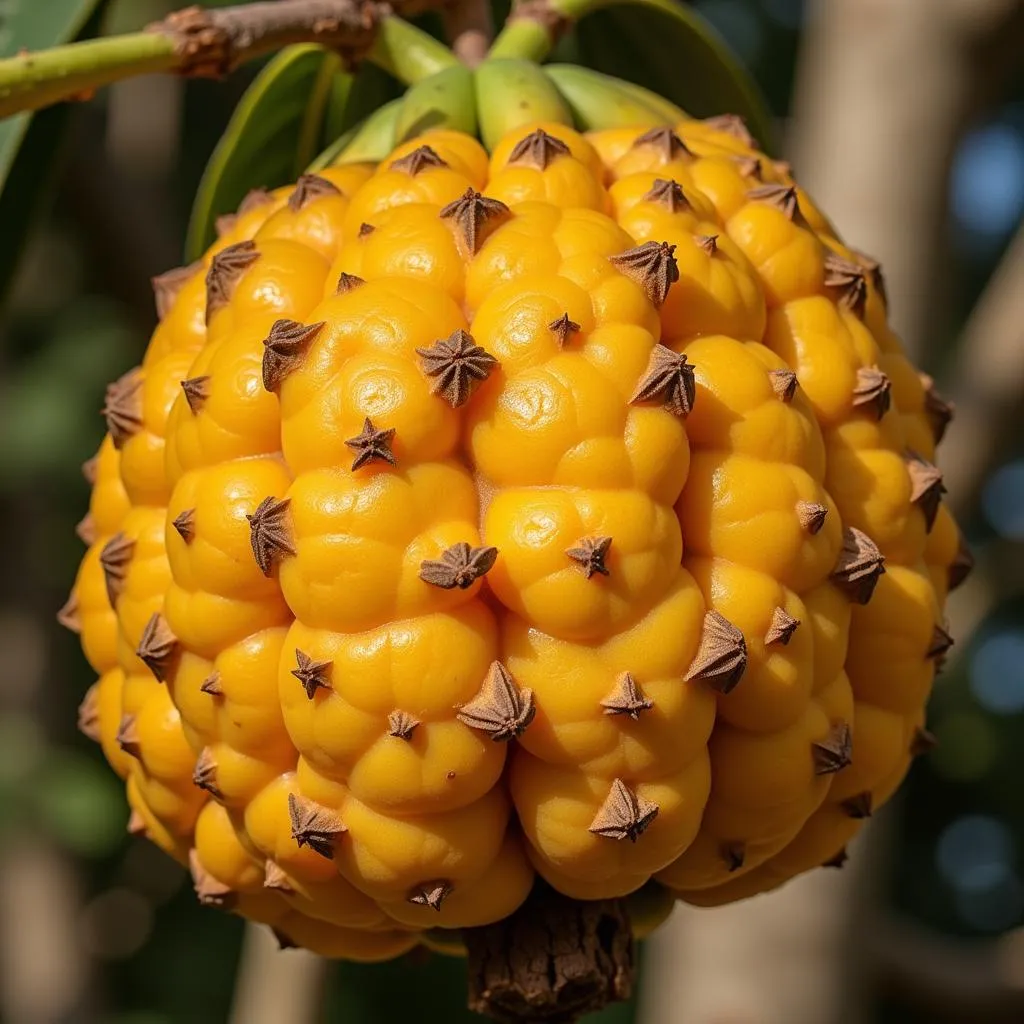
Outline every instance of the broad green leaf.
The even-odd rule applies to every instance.
[[[235,210],[248,191],[257,187],[274,188],[294,181],[321,148],[325,115],[329,102],[335,93],[334,79],[342,73],[340,56],[313,45],[297,45],[281,51],[263,69],[245,93],[206,168],[192,210],[185,256],[190,261],[198,258],[214,239],[216,216]]]
[[[556,53],[556,59],[575,59],[604,73],[640,84],[673,102],[697,118],[732,112],[742,116],[761,145],[769,152],[775,149],[774,127],[769,111],[756,83],[716,30],[694,8],[677,0],[613,0],[611,5],[583,17],[574,30],[575,40],[571,58],[561,48]]]

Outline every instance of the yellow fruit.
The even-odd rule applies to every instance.
[[[522,904],[538,876],[573,899],[629,898],[638,935],[657,927],[676,897],[706,905],[746,897],[837,857],[871,811],[891,794],[924,742],[923,707],[947,646],[942,604],[967,565],[931,459],[948,413],[906,361],[887,326],[878,265],[844,247],[805,194],[726,120],[583,135],[557,123],[524,125],[488,154],[473,138],[444,128],[404,143],[379,166],[335,166],[288,189],[251,196],[201,263],[157,280],[162,320],[140,365],[111,386],[84,537],[90,546],[62,619],[78,629],[99,680],[82,705],[82,724],[127,782],[133,825],[191,867],[200,899],[270,924],[283,940],[346,959],[386,960],[416,945],[460,954],[460,930],[505,919]]]

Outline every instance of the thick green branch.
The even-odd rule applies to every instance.
[[[278,0],[210,10],[193,6],[174,13],[140,33],[83,42],[0,60],[0,118],[25,110],[35,110],[63,100],[78,98],[112,82],[152,72],[171,72],[190,77],[219,77],[247,61],[295,43],[316,43],[339,52],[348,60],[373,59],[409,83],[456,63],[449,51],[424,33],[390,15],[392,7],[376,0]],[[417,0],[417,9],[439,5],[441,0]]]

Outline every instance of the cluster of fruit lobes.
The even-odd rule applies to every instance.
[[[721,903],[768,889],[813,866],[836,862],[865,817],[891,794],[924,743],[923,706],[947,645],[941,606],[969,565],[931,458],[951,411],[906,360],[888,327],[879,266],[845,246],[784,167],[757,153],[737,118],[581,135],[556,123],[522,127],[487,154],[473,138],[441,129],[402,145],[378,167],[343,165],[247,200],[202,261],[155,281],[160,321],[141,365],[110,386],[105,410],[110,432],[89,471],[93,505],[79,532],[90,546],[62,620],[78,629],[99,679],[82,706],[82,724],[127,782],[132,827],[190,865],[200,899],[272,925],[285,940],[340,957],[387,959],[439,933],[503,919],[523,902],[537,874],[574,899],[650,893],[649,880],[692,903]]]

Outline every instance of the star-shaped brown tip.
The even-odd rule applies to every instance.
[[[101,726],[99,710],[99,684],[95,683],[90,686],[79,705],[77,715],[77,727],[80,732],[89,739],[98,744],[101,740]]]
[[[445,899],[453,890],[452,884],[445,880],[437,880],[420,884],[413,889],[407,898],[408,902],[417,905],[424,906],[439,912]]]
[[[137,810],[131,809],[129,818],[126,827],[126,831],[131,835],[135,836],[144,835],[147,831],[145,820]]]
[[[495,660],[492,664],[480,691],[472,700],[458,708],[456,718],[468,726],[486,732],[494,742],[506,742],[525,731],[535,716],[533,693],[530,689],[520,689],[504,665]]]
[[[81,471],[84,478],[90,485],[95,485],[97,479],[99,456],[95,455],[81,464]]]
[[[842,847],[837,853],[827,860],[822,863],[822,867],[837,869],[843,868],[849,859],[849,855],[846,848]]]
[[[564,348],[575,334],[581,330],[581,325],[571,320],[568,313],[564,313],[562,316],[548,324],[548,329],[554,333],[560,348]]]
[[[351,274],[346,272],[342,272],[339,277],[336,288],[336,294],[345,294],[353,290],[359,286],[365,284],[365,280],[357,275]]]
[[[914,451],[908,450],[904,455],[911,483],[911,501],[921,509],[925,519],[926,531],[930,532],[934,525],[942,497],[946,492],[942,474],[936,466]]]
[[[291,674],[300,681],[308,699],[313,700],[318,689],[331,690],[330,675],[332,664],[331,660],[321,661],[316,661],[301,650],[295,649],[297,668],[291,670]]]
[[[878,548],[868,536],[856,528],[846,527],[843,532],[843,545],[836,565],[831,576],[832,581],[847,593],[848,597],[853,601],[860,604],[868,603],[881,576],[885,573],[884,558]]]
[[[287,895],[294,894],[295,890],[284,870],[274,860],[266,860],[263,887]]]
[[[851,818],[859,820],[871,818],[873,810],[873,799],[870,791],[863,791],[841,802],[841,806],[845,813]]]
[[[122,715],[116,736],[116,740],[121,750],[130,756],[138,760],[141,756],[140,740],[135,715]]]
[[[659,343],[652,350],[645,373],[630,399],[630,404],[657,402],[674,415],[685,418],[693,411],[696,395],[694,366],[688,363],[686,354],[677,353]]]
[[[294,212],[300,211],[309,203],[319,198],[329,195],[341,195],[340,190],[330,181],[318,175],[307,173],[300,176],[288,200],[288,206]]]
[[[674,179],[668,179],[656,178],[653,183],[651,189],[642,197],[642,201],[648,201],[661,206],[672,213],[690,209],[691,205],[682,188]]]
[[[124,587],[130,562],[133,556],[136,544],[135,540],[128,537],[124,532],[119,532],[108,540],[101,551],[99,559],[104,575],[109,603],[113,609]]]
[[[115,448],[120,450],[130,438],[140,431],[143,425],[142,414],[142,392],[143,378],[140,368],[134,368],[106,387],[105,403],[101,411],[107,422],[108,430]]]
[[[911,757],[917,757],[928,753],[937,747],[939,742],[937,737],[924,727],[917,727],[912,738],[909,751]]]
[[[264,388],[269,392],[277,393],[283,380],[300,366],[310,345],[325,326],[324,321],[307,325],[288,319],[282,319],[275,322],[263,344],[262,376]]]
[[[292,793],[288,797],[288,806],[291,828],[291,837],[301,849],[305,846],[326,859],[333,859],[335,854],[334,846],[338,837],[346,832],[346,828],[336,813],[313,801]]]
[[[951,592],[962,584],[970,574],[974,567],[974,559],[966,540],[961,531],[959,535],[958,549],[953,561],[948,568],[947,572],[948,578],[948,587]]]
[[[229,302],[238,282],[247,269],[260,257],[255,242],[248,240],[228,246],[213,257],[206,276],[206,318],[207,324],[218,310]]]
[[[798,377],[792,370],[784,369],[770,370],[768,375],[772,389],[780,400],[787,404],[793,401],[798,385]]]
[[[654,305],[661,306],[665,301],[671,287],[679,278],[678,266],[674,256],[676,246],[665,242],[649,241],[620,254],[609,256],[609,261],[622,273],[634,280],[643,290]]]
[[[210,378],[208,374],[180,381],[180,385],[193,415],[197,415],[201,410],[209,394],[209,384]]]
[[[659,126],[646,131],[634,140],[633,147],[650,146],[656,148],[665,163],[680,157],[694,158],[693,154],[678,135],[668,126]]]
[[[439,560],[424,560],[421,564],[419,576],[424,582],[443,589],[467,589],[478,579],[482,577],[494,566],[498,553],[498,548],[485,546],[471,547],[467,542],[459,542],[445,550]]]
[[[498,360],[478,345],[469,333],[457,328],[447,339],[440,339],[429,348],[417,348],[417,353],[420,358],[423,371],[431,379],[431,391],[445,400],[454,408],[458,408],[468,400],[479,385],[489,377],[499,365]]]
[[[222,238],[234,230],[239,218],[237,214],[224,214],[216,217],[214,223],[216,235],[218,239]]]
[[[451,220],[458,230],[469,252],[475,255],[484,239],[484,232],[491,222],[504,217],[510,212],[508,207],[500,201],[483,196],[470,186],[460,198],[441,209],[440,214],[441,219]]]
[[[215,697],[223,696],[224,692],[223,686],[221,680],[220,673],[215,670],[204,679],[200,686],[200,691],[205,694]]]
[[[918,373],[924,392],[924,412],[929,422],[936,445],[941,442],[955,414],[955,408],[953,404],[942,397],[936,388],[934,380],[930,375],[923,373]]]
[[[866,272],[862,266],[849,260],[834,252],[829,252],[824,259],[824,283],[826,287],[835,290],[840,307],[851,310],[858,318],[863,316],[868,293],[867,289]]]
[[[795,220],[800,213],[797,188],[791,185],[773,184],[766,184],[753,189],[747,193],[748,200],[767,204],[780,211],[790,220]]]
[[[57,613],[56,618],[59,624],[70,631],[77,634],[81,632],[81,625],[77,592],[72,591],[67,600]]]
[[[703,119],[702,122],[705,126],[729,135],[738,140],[748,147],[753,148],[755,141],[742,117],[736,114],[727,113]]]
[[[175,268],[152,278],[151,283],[153,288],[158,319],[163,320],[170,312],[182,287],[190,279],[201,269],[201,262],[195,262],[187,266]]]
[[[235,894],[230,887],[221,882],[206,870],[199,857],[197,851],[194,847],[189,853],[189,868],[193,883],[194,889],[200,904],[224,909],[230,908],[235,901]]]
[[[880,421],[891,406],[891,382],[888,376],[876,367],[863,367],[857,370],[856,381],[852,395],[852,403],[855,408],[865,408],[873,413]]]
[[[653,701],[644,696],[633,676],[628,672],[624,672],[617,678],[615,686],[611,693],[600,702],[606,716],[626,716],[635,721],[639,719],[640,713],[653,707]]]
[[[713,256],[718,250],[718,234],[714,235],[701,235],[695,236],[695,242],[700,249],[709,257]]]
[[[732,873],[739,870],[744,866],[746,850],[745,845],[742,841],[728,841],[721,844],[719,851],[721,856],[727,867],[728,872]]]
[[[396,466],[396,460],[391,447],[396,432],[394,428],[377,429],[370,419],[366,417],[360,434],[344,441],[347,446],[357,453],[350,467],[353,472],[370,462],[381,461]]]
[[[186,544],[190,544],[195,536],[195,509],[186,509],[179,514],[172,522],[173,527]]]
[[[258,187],[249,190],[239,205],[237,212],[240,216],[250,212],[273,201],[273,197],[267,189],[262,187]]]
[[[634,843],[646,830],[658,815],[659,809],[657,804],[643,799],[620,779],[616,778],[613,782],[610,791],[595,815],[588,830],[596,835],[620,841],[626,839]]]
[[[584,575],[589,579],[597,574],[609,577],[610,571],[606,564],[606,558],[612,543],[612,538],[605,536],[593,536],[581,539],[576,546],[565,551],[569,558],[578,563]]]
[[[214,754],[210,747],[204,747],[198,756],[192,778],[193,784],[197,787],[204,790],[217,800],[223,799],[223,795],[218,785],[217,778],[217,772],[218,766]]]
[[[366,222],[362,222],[358,230],[358,238],[364,238],[373,233],[377,229],[374,225]]]
[[[887,296],[885,280],[881,265],[876,259],[856,250],[851,250],[859,265],[865,269],[870,276],[873,284],[883,303],[887,306]]]
[[[447,167],[448,165],[436,152],[430,145],[422,145],[390,164],[390,169],[404,172],[413,177],[430,168]]]
[[[777,642],[784,646],[788,644],[796,630],[800,626],[801,622],[786,612],[780,605],[774,609],[771,621],[763,641],[766,647]]]
[[[76,534],[86,545],[90,546],[96,541],[98,534],[94,518],[91,513],[87,513],[76,525],[75,530]]]
[[[410,740],[416,728],[421,724],[419,720],[403,710],[395,709],[388,714],[388,736],[399,738],[407,741]]]
[[[798,501],[796,507],[797,518],[802,529],[812,535],[817,534],[823,527],[827,517],[828,508],[820,503],[805,501]]]
[[[136,652],[137,656],[144,662],[158,681],[164,682],[171,671],[179,650],[179,642],[171,630],[165,618],[159,613],[153,613],[143,630]]]
[[[847,722],[839,721],[833,725],[824,739],[812,742],[812,754],[815,774],[820,776],[837,773],[852,764],[852,731]]]
[[[762,179],[763,169],[761,160],[755,157],[736,156],[731,158],[742,177],[758,180]]]
[[[565,142],[545,132],[541,127],[517,143],[508,157],[508,165],[524,163],[543,171],[557,158],[571,155],[571,150]]]
[[[934,660],[940,664],[944,662],[946,654],[953,645],[955,641],[948,631],[941,625],[935,623],[925,657]]]
[[[256,563],[265,576],[269,577],[272,573],[274,565],[286,555],[294,555],[295,551],[289,535],[288,524],[288,509],[290,505],[290,499],[277,499],[273,497],[265,497],[252,514],[246,516],[250,526],[250,541]]]
[[[684,678],[688,680],[703,680],[716,691],[725,694],[729,693],[740,681],[747,665],[747,651],[743,633],[718,612],[712,610],[705,612],[701,641],[697,653]]]

